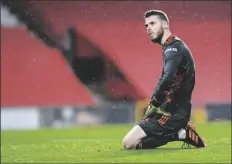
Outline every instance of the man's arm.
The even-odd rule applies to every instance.
[[[172,83],[173,78],[175,75],[177,71],[179,65],[183,58],[183,56],[181,53],[181,52],[180,48],[173,48],[169,49],[168,47],[164,56],[165,64],[163,72],[163,76],[160,79],[153,94],[151,102],[153,106],[160,106],[163,102],[167,94],[170,90]]]

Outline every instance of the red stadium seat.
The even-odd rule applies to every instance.
[[[92,96],[85,86],[77,79],[69,67],[66,61],[58,51],[49,48],[35,37],[31,36],[30,35],[27,30],[19,29],[9,29],[1,28],[1,106],[47,106],[80,105],[94,105],[95,103]]]

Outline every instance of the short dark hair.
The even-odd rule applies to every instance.
[[[169,24],[169,20],[167,14],[160,10],[149,10],[145,12],[144,17],[147,18],[153,15],[155,15],[159,16],[159,18],[163,20],[168,22]]]

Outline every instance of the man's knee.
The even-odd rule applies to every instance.
[[[123,140],[123,145],[125,149],[133,149],[135,144],[137,143],[135,142],[137,141],[133,140],[134,139],[127,136],[125,136]]]
[[[124,138],[122,142],[123,142],[123,145],[125,149],[135,149],[137,144],[141,141],[142,138],[146,137],[146,133],[143,130],[139,125],[137,125],[133,127],[127,134]]]

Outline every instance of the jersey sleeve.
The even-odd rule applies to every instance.
[[[181,49],[176,46],[172,46],[174,47],[169,48],[168,47],[164,53],[164,63],[163,74],[159,80],[159,81],[156,87],[152,96],[152,101],[153,105],[158,106],[160,106],[164,100],[167,95],[168,91],[169,92],[172,85],[173,79],[183,58],[183,56],[181,52]]]

